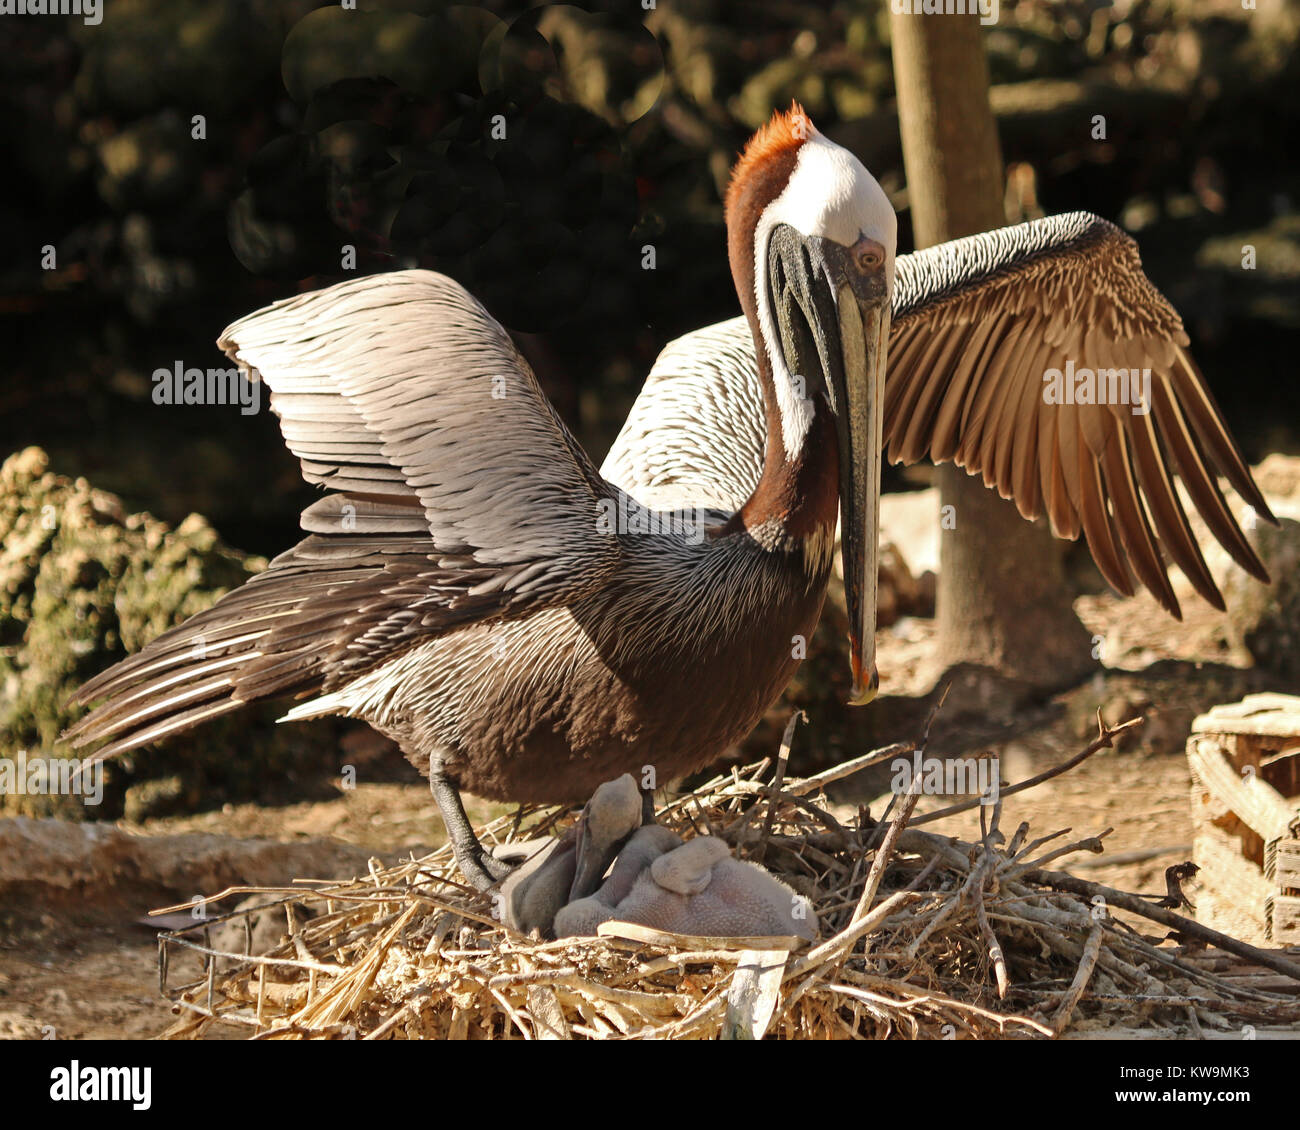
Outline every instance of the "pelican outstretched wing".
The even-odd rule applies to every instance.
[[[474,620],[520,614],[573,600],[602,586],[620,561],[619,540],[600,508],[614,494],[550,405],[533,374],[500,325],[457,282],[435,273],[417,270],[361,278],[275,304],[232,324],[218,342],[234,360],[261,373],[289,449],[299,458],[305,478],[332,491],[302,513],[305,540],[239,589],[80,688],[78,702],[108,699],[68,733],[77,745],[112,737],[94,756],[104,758],[267,696],[315,694],[390,659],[416,643]]]
[[[466,557],[499,573],[501,588],[513,591],[581,587],[608,573],[617,557],[617,538],[597,531],[597,506],[609,489],[551,405],[505,331],[469,293],[451,278],[429,271],[409,270],[358,279],[281,302],[237,321],[218,340],[231,359],[257,370],[268,386],[284,437],[308,481],[373,502],[351,516],[351,532],[388,532],[403,517],[401,532],[427,534],[440,554]],[[319,533],[340,533],[338,503],[326,500],[304,512],[303,529]]]
[[[1238,564],[1263,581],[1268,577],[1217,487],[1218,474],[1265,519],[1273,518],[1188,351],[1188,340],[1178,314],[1144,275],[1135,242],[1114,225],[1089,213],[1071,213],[956,240],[897,260],[884,427],[886,455],[895,462],[952,460],[1015,502],[1026,519],[1046,514],[1056,535],[1073,539],[1082,531],[1100,571],[1119,592],[1132,595],[1134,574],[1174,616],[1181,614],[1162,560],[1162,549],[1206,600],[1221,610],[1224,605],[1194,538],[1173,480],[1177,476],[1214,535]]]
[[[1074,213],[1010,227],[897,258],[883,428],[886,454],[894,462],[954,461],[1014,502],[1027,519],[1046,514],[1056,535],[1072,540],[1082,532],[1103,575],[1121,594],[1134,594],[1134,574],[1173,615],[1181,614],[1162,558],[1177,564],[1206,601],[1223,608],[1173,483],[1177,476],[1213,534],[1238,564],[1263,581],[1268,577],[1217,487],[1220,474],[1263,519],[1273,518],[1189,353],[1181,319],[1143,273],[1134,241],[1112,224],[1089,213]],[[749,326],[738,317],[675,340],[663,351],[603,467],[606,476],[633,494],[680,482],[738,509],[761,473],[766,429]],[[1066,375],[1100,371],[1110,394],[1110,371],[1126,370],[1128,397],[1121,403],[1078,403],[1073,379],[1065,395]],[[1043,380],[1054,369],[1062,372],[1059,384]],[[1150,370],[1149,392],[1139,374]]]

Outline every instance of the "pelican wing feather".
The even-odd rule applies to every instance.
[[[1070,213],[955,240],[897,260],[884,429],[886,455],[895,462],[953,461],[1015,503],[1027,520],[1046,515],[1057,536],[1074,539],[1081,531],[1101,572],[1119,592],[1132,596],[1135,576],[1175,617],[1181,613],[1166,570],[1167,560],[1178,566],[1201,596],[1220,610],[1224,604],[1195,538],[1174,480],[1178,479],[1214,535],[1237,563],[1263,581],[1267,574],[1218,488],[1219,475],[1265,520],[1273,519],[1191,355],[1181,318],[1143,272],[1135,241],[1110,222],[1088,213]]]
[[[459,283],[431,271],[413,270],[360,278],[274,304],[230,325],[218,342],[230,357],[265,380],[287,445],[300,461],[304,478],[330,490],[301,515],[306,538],[239,589],[82,686],[75,699],[102,703],[67,733],[77,746],[111,737],[93,758],[108,757],[262,698],[326,692],[424,640],[474,621],[520,615],[575,600],[605,584],[620,562],[619,538],[601,504],[616,497],[558,416],[505,331]]]

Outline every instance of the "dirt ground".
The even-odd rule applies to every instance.
[[[1037,836],[1068,827],[1079,837],[1111,828],[1105,855],[1076,857],[1064,865],[1090,878],[1131,891],[1164,891],[1163,869],[1190,856],[1189,777],[1182,749],[1192,717],[1211,706],[1268,685],[1233,652],[1222,631],[1223,617],[1189,600],[1182,625],[1164,617],[1149,599],[1082,598],[1077,608],[1090,629],[1103,638],[1107,664],[1093,681],[1052,702],[1002,718],[985,733],[967,734],[963,745],[973,752],[998,756],[1003,781],[1023,780],[1081,750],[1095,733],[1096,708],[1111,724],[1138,713],[1148,714],[1148,723],[1136,740],[1120,749],[1102,751],[1071,772],[1005,801],[1002,824],[1008,830],[1026,819]],[[47,892],[37,884],[28,899],[0,901],[0,1038],[148,1038],[171,1021],[170,1005],[159,997],[156,928],[141,921],[149,908],[167,904],[168,892],[142,871],[138,881],[112,885],[97,898]],[[275,808],[239,805],[212,812],[118,827],[131,834],[158,840],[165,853],[188,840],[163,837],[219,837],[226,853],[253,837],[283,845],[299,845],[321,874],[338,877],[338,867],[362,867],[366,852],[388,859],[433,846],[441,840],[441,826],[423,783],[361,785],[330,800]],[[913,619],[882,633],[879,660],[888,692],[901,696],[926,690],[924,671],[933,636],[932,622]],[[831,797],[848,811],[865,802],[879,815],[889,780],[878,776],[840,785]],[[980,827],[974,810],[936,827],[965,836]],[[482,802],[470,810],[475,820],[502,810]],[[932,752],[958,752],[943,747],[942,731],[937,728]],[[952,798],[925,798],[923,812]]]

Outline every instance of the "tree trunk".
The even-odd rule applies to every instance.
[[[1062,548],[1043,523],[1026,524],[1014,506],[959,468],[947,463],[937,469],[943,520],[937,602],[942,668],[964,661],[995,668],[1002,674],[1043,688],[1072,685],[1093,669],[1089,635],[1073,613],[1064,573]],[[891,23],[893,58],[911,215],[917,249],[1004,225],[1002,159],[988,95],[989,77],[981,29],[975,16],[895,14]]]

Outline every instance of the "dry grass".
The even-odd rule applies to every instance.
[[[161,981],[179,1016],[166,1037],[193,1038],[234,1028],[254,1038],[717,1038],[1045,1038],[1102,1028],[1142,1034],[1231,1035],[1300,1021],[1300,965],[1213,935],[1147,900],[1124,895],[1042,868],[1075,852],[1101,852],[1103,834],[1069,842],[1066,830],[1032,840],[1024,823],[1007,838],[999,828],[1002,803],[985,807],[981,841],[973,844],[909,824],[916,794],[899,796],[882,819],[836,820],[821,797],[827,783],[869,764],[913,751],[906,743],[802,780],[783,778],[792,724],[774,773],[770,759],[718,777],[661,809],[658,820],[684,835],[721,834],[741,857],[758,860],[812,901],[825,939],[810,947],[793,939],[703,939],[661,935],[627,924],[607,923],[601,937],[543,942],[509,930],[497,920],[491,898],[463,886],[447,847],[356,880],[258,892],[258,905],[161,938]],[[507,842],[565,822],[560,812],[534,812],[496,820],[482,831],[486,843]],[[282,917],[283,939],[265,954],[249,953],[255,914]],[[205,973],[191,984],[169,985],[169,963],[178,949],[201,953]],[[1116,905],[1176,928],[1178,937],[1148,936],[1108,910]],[[215,925],[243,920],[245,943],[221,950],[210,943]],[[1065,770],[1136,722],[1107,730]],[[1223,948],[1185,945],[1198,934]],[[243,888],[212,897],[207,904],[250,892]]]

